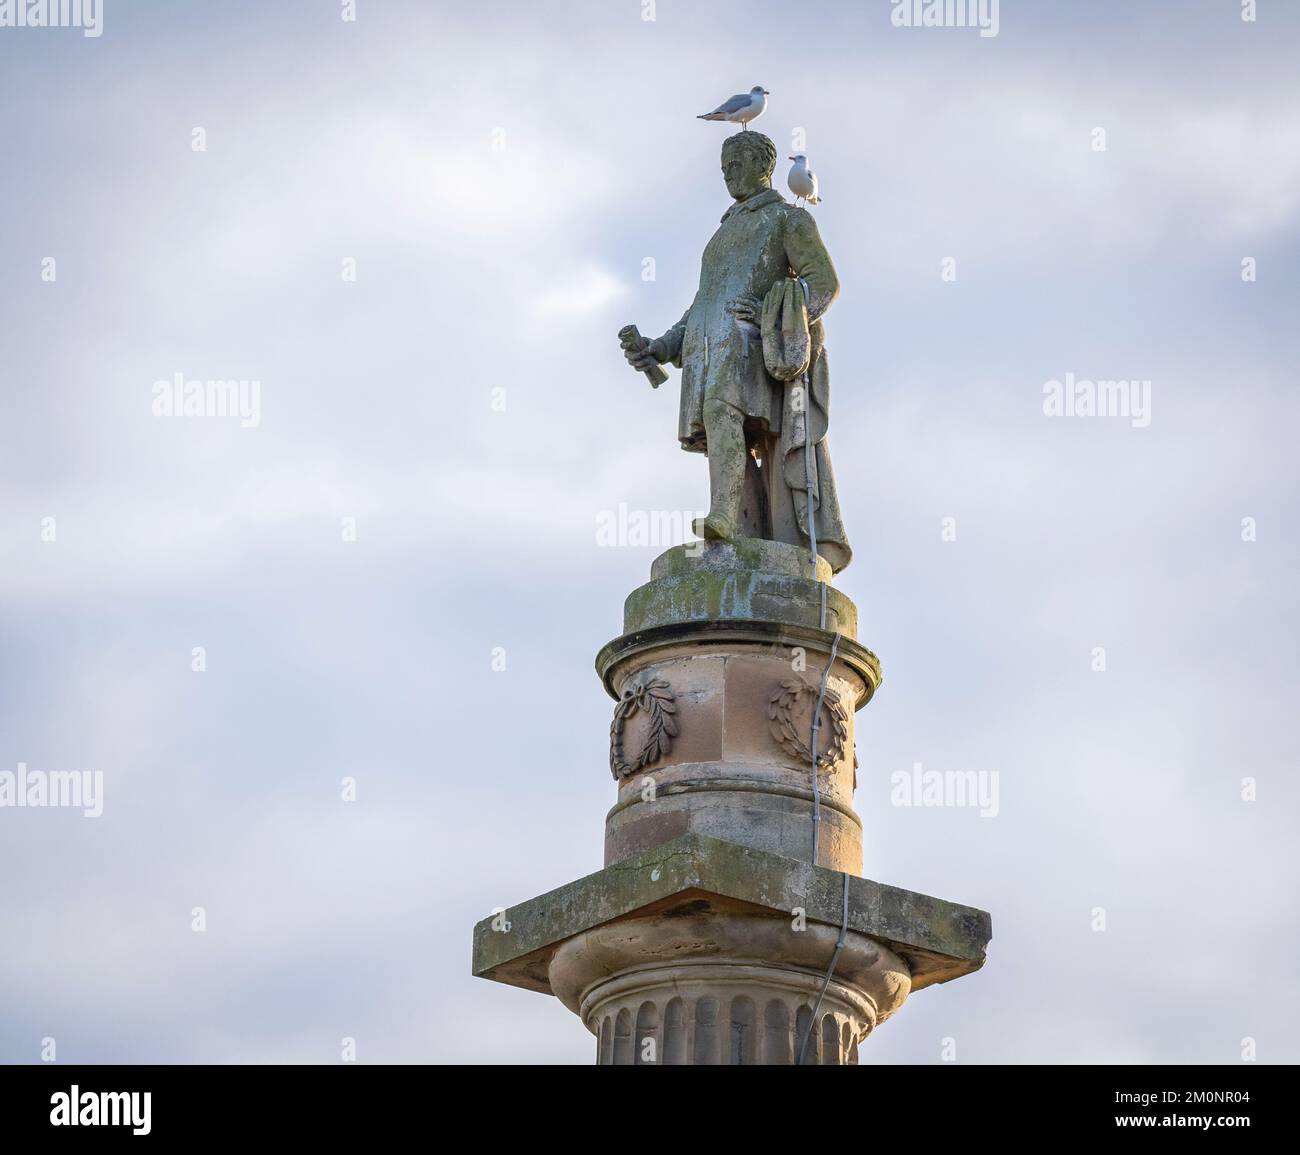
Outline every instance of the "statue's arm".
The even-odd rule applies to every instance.
[[[648,340],[640,336],[635,326],[626,326],[618,332],[626,361],[637,371],[659,375],[651,377],[651,383],[656,386],[665,376],[656,368],[663,363],[670,363],[681,369],[681,355],[687,322],[691,312],[689,307],[681,320],[660,337]]]
[[[839,281],[829,255],[822,241],[814,219],[805,209],[797,208],[787,214],[785,238],[788,262],[795,275],[805,280],[809,289],[808,310],[810,323],[823,314],[838,294]]]
[[[671,362],[676,368],[681,368],[681,353],[687,322],[695,302],[683,314],[680,320],[658,339],[666,355],[661,359],[665,362]]]

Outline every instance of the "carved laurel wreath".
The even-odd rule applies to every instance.
[[[801,679],[789,679],[781,682],[771,698],[768,710],[770,732],[779,745],[790,755],[805,764],[811,764],[810,733],[802,735],[795,728],[792,718],[794,707],[802,697],[811,696],[813,709],[821,687]],[[817,765],[825,768],[846,757],[850,717],[838,694],[828,687],[824,702],[829,711],[831,722],[831,745],[827,752],[819,755]]]
[[[672,740],[678,733],[675,698],[668,681],[655,679],[625,689],[615,711],[610,733],[610,769],[615,780],[631,774],[668,754],[671,748]],[[625,757],[623,743],[625,723],[636,711],[645,711],[649,717],[646,735],[637,757],[630,761]]]

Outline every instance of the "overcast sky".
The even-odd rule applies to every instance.
[[[1297,368],[1300,357],[1300,8],[1270,0],[1246,23],[1238,0],[1001,2],[999,32],[893,27],[888,0],[816,4],[615,0],[480,5],[359,0],[355,23],[331,0],[207,4],[107,0],[102,31],[0,28],[0,654],[0,770],[103,772],[104,812],[0,807],[0,1060],[34,1062],[52,1037],[59,1061],[337,1061],[346,1036],[362,1061],[591,1061],[594,1041],[556,1000],[470,977],[471,926],[482,916],[600,868],[611,706],[591,667],[659,547],[598,547],[601,511],[697,511],[706,501],[705,459],[677,449],[677,374],[656,392],[623,364],[614,334],[627,322],[657,336],[691,301],[701,251],[727,205],[717,153],[729,128],[694,117],[757,83],[773,94],[758,129],[812,161],[825,196],[815,215],[844,287],[826,322],[835,390],[830,439],[855,562],[836,582],[860,606],[860,639],[882,658],[886,684],[857,720],[867,877],[990,910],[994,935],[982,973],[921,992],[863,1048],[862,1061],[937,1062],[946,1037],[962,1062],[1238,1062],[1250,1037],[1261,1061],[1300,1061],[1297,955]],[[890,805],[891,774],[924,768],[998,772],[1000,813]],[[1066,376],[1150,381],[1150,420],[1045,416],[1043,384]],[[155,417],[153,386],[175,378],[258,380],[261,419]]]

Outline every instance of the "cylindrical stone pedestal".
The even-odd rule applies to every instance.
[[[650,582],[630,594],[625,607],[625,634],[602,649],[596,667],[609,692],[619,701],[611,733],[611,764],[619,794],[606,822],[605,863],[611,864],[688,832],[701,833],[804,861],[812,861],[814,812],[820,814],[816,865],[858,873],[862,862],[862,828],[852,803],[856,779],[854,716],[881,683],[876,656],[856,641],[856,609],[844,595],[810,578],[809,555],[783,543],[745,540],[677,547],[655,561]],[[831,663],[819,721],[816,807],[811,754],[812,717],[827,664]],[[826,630],[820,627],[823,591],[826,596]],[[829,566],[819,561],[819,577],[829,582]]]

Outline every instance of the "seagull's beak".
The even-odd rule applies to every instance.
[[[763,91],[763,95],[770,95],[770,92],[767,90],[761,90]]]
[[[794,162],[797,158],[795,156],[789,156],[786,158]]]

